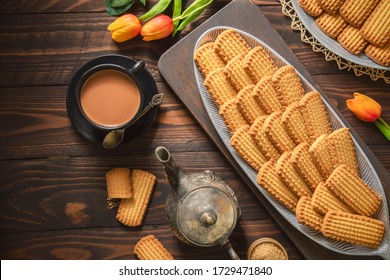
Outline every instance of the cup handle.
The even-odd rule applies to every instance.
[[[233,248],[228,240],[223,244],[223,246],[233,260],[240,260],[239,256],[237,254]]]
[[[141,71],[145,68],[145,63],[143,61],[139,61],[135,63],[129,70],[129,72],[130,72],[135,76],[137,76],[140,72]]]

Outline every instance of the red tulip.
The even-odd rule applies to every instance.
[[[354,98],[346,101],[347,107],[359,118],[364,121],[369,122],[374,122],[377,127],[390,142],[390,126],[385,122],[381,116],[382,108],[380,104],[371,98],[365,95],[355,92],[354,94]]]
[[[350,99],[346,101],[347,107],[359,118],[364,121],[369,122],[373,122],[377,120],[381,115],[382,111],[382,109],[381,105],[371,98],[365,95],[355,92],[354,95],[354,99]]]
[[[132,38],[136,36],[140,33],[141,29],[141,23],[135,15],[131,14],[126,14],[118,18],[112,23],[108,26],[108,30],[110,30],[112,34],[112,39],[117,42],[123,42]]]
[[[161,39],[166,37],[170,35],[173,31],[174,27],[172,19],[168,16],[164,15],[158,15],[149,21],[142,27],[141,32],[144,41],[149,41]]]

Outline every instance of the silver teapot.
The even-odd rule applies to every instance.
[[[198,173],[186,174],[180,167],[176,166],[168,150],[161,146],[156,148],[155,153],[157,158],[163,165],[165,169],[165,174],[172,188],[171,192],[168,196],[166,203],[166,218],[175,236],[184,243],[201,247],[222,246],[226,249],[232,259],[240,259],[229,242],[228,239],[234,228],[241,213],[236,196],[230,187],[212,171],[208,170]]]

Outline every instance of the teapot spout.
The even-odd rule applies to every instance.
[[[165,170],[165,174],[172,188],[176,189],[180,186],[179,185],[180,178],[184,176],[185,174],[183,170],[179,167],[176,166],[174,162],[168,149],[162,146],[160,146],[155,149],[155,154],[157,158],[163,165]]]

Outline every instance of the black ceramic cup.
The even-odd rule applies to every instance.
[[[144,106],[144,93],[140,81],[137,76],[145,69],[145,63],[142,61],[137,61],[129,70],[117,64],[103,63],[105,64],[99,64],[91,68],[84,73],[82,75],[77,84],[75,89],[77,105],[81,113],[84,117],[90,124],[94,128],[99,130],[108,132],[114,130],[121,129],[129,126],[141,113],[142,109]],[[86,112],[83,107],[81,99],[83,92],[84,85],[86,84],[91,77],[96,76],[96,74],[103,73],[104,70],[109,70],[118,71],[128,77],[130,81],[134,83],[139,93],[139,104],[135,114],[131,118],[124,122],[115,125],[111,124],[103,124],[98,122],[90,117]],[[114,94],[112,98],[116,98]],[[132,103],[132,100],[127,101]]]

